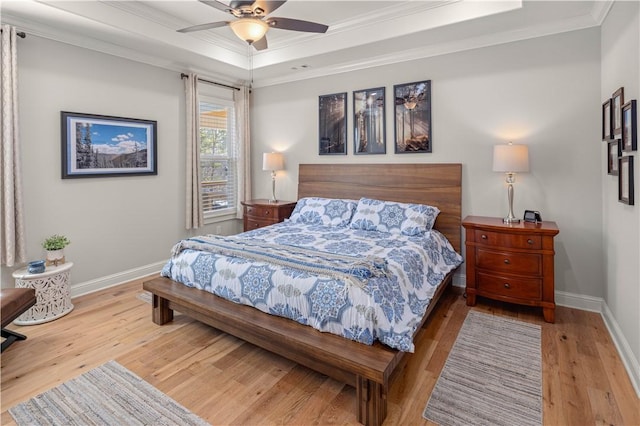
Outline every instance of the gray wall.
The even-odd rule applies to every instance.
[[[618,184],[617,177],[607,175],[606,162],[607,155],[606,144],[601,142],[601,178],[604,197],[603,198],[605,279],[606,285],[604,298],[610,311],[604,313],[615,318],[628,343],[616,342],[622,354],[629,353],[625,360],[629,369],[635,373],[635,383],[640,386],[640,206],[640,158],[637,151],[633,153],[635,173],[635,206],[628,206],[618,202]],[[625,102],[632,99],[640,100],[640,2],[615,2],[602,27],[602,70],[601,97],[602,101],[608,98],[620,87],[624,87]],[[636,389],[640,396],[640,388]]]
[[[46,236],[56,233],[67,235],[72,242],[65,250],[66,259],[75,263],[71,273],[72,295],[80,294],[160,270],[173,244],[189,234],[185,229],[184,197],[185,177],[184,123],[184,89],[178,73],[29,35],[26,39],[19,39],[18,67],[20,123],[26,219],[27,253],[30,260],[45,258],[41,243]],[[158,176],[71,179],[61,180],[60,111],[67,111],[158,120]],[[2,286],[13,286],[11,273],[15,268],[2,267]],[[221,233],[235,233],[239,228],[236,220],[221,224]],[[218,228],[212,225],[200,230],[211,233]]]
[[[531,173],[516,175],[514,213],[521,218],[524,209],[539,209],[544,219],[555,221],[561,230],[556,239],[556,289],[562,292],[604,298],[604,278],[602,240],[601,144],[598,140],[600,129],[600,33],[598,27],[563,34],[496,46],[288,84],[254,90],[252,126],[254,179],[254,197],[266,197],[270,193],[267,172],[259,172],[261,153],[279,149],[285,152],[286,170],[278,175],[278,198],[296,199],[297,167],[299,163],[348,162],[463,162],[463,215],[506,216],[508,208],[504,175],[492,172],[492,146],[510,141],[529,145]],[[393,154],[392,92],[394,84],[432,80],[433,154]],[[386,86],[387,155],[353,155],[352,91],[380,86]],[[348,91],[348,130],[350,143],[347,156],[318,156],[318,95]]]

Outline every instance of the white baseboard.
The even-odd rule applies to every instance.
[[[627,340],[620,329],[618,324],[607,304],[603,302],[603,309],[601,313],[605,324],[611,336],[615,346],[621,358],[637,396],[640,398],[640,362],[634,355],[630,346]]]
[[[559,291],[555,291],[555,301],[556,305],[593,312],[602,313],[603,309],[604,301],[602,298],[576,294]]]
[[[81,283],[72,285],[71,290],[71,298],[76,297],[121,284],[150,275],[158,273],[162,270],[162,268],[166,263],[166,259],[165,261],[159,262],[107,276]]]

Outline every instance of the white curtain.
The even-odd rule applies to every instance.
[[[238,140],[238,165],[237,170],[238,175],[237,196],[238,201],[236,217],[241,220],[243,216],[243,208],[239,201],[245,201],[251,199],[251,161],[250,138],[250,115],[249,111],[250,103],[250,90],[247,86],[242,86],[239,91],[235,91],[234,98],[236,121]]]
[[[185,79],[186,103],[186,229],[195,229],[201,227],[204,223],[203,215],[201,205],[200,180],[200,146],[198,84],[198,78],[196,74],[192,73]]]
[[[0,158],[2,167],[0,205],[1,217],[0,240],[0,264],[11,267],[17,264],[26,262],[26,257],[22,192],[22,185],[20,161],[20,150],[18,124],[17,50],[16,45],[17,37],[15,28],[8,25],[2,25],[1,46],[1,75],[0,79],[1,91],[1,147]]]

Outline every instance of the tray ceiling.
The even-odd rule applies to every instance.
[[[182,72],[193,71],[231,83],[253,80],[256,87],[303,79],[507,42],[600,25],[612,1],[582,1],[491,0],[330,1],[289,0],[271,15],[312,21],[330,25],[326,34],[318,34],[272,29],[267,33],[269,49],[258,52],[236,37],[229,27],[189,33],[177,33],[177,29],[208,22],[232,20],[232,16],[196,0],[122,1],[63,1],[5,0],[0,3],[2,22],[14,25],[26,33],[112,54]]]

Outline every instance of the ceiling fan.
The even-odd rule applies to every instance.
[[[266,32],[271,28],[306,32],[323,33],[327,32],[328,26],[313,22],[288,18],[266,17],[272,12],[284,4],[287,0],[279,1],[248,0],[250,1],[234,0],[230,1],[228,5],[216,0],[197,0],[202,3],[233,15],[237,20],[213,22],[197,25],[177,30],[182,33],[212,29],[229,25],[237,36],[251,45],[258,50],[263,50],[267,48]]]

